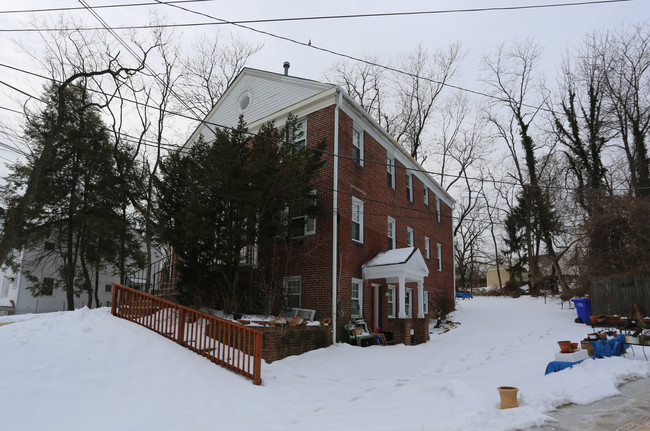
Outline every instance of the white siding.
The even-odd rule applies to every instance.
[[[240,113],[238,106],[240,96],[245,93],[250,94],[251,99],[250,106],[243,112],[246,123],[251,124],[274,113],[311,97],[328,89],[332,85],[287,76],[247,69],[219,101],[208,117],[207,122],[225,126],[235,126],[238,122]],[[208,141],[214,134],[209,130],[215,127],[209,125],[203,127],[201,132]]]

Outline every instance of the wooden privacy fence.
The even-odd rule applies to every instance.
[[[636,276],[632,277],[611,277],[593,278],[589,280],[589,290],[591,305],[591,313],[595,315],[617,315],[628,316],[630,310],[630,306],[635,304],[639,306],[641,311],[645,316],[650,315],[650,276]]]
[[[262,333],[239,324],[188,308],[113,282],[112,313],[113,315],[141,325],[209,359],[213,362],[251,380],[257,385],[261,385],[261,375]]]

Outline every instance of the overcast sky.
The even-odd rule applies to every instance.
[[[565,50],[580,43],[587,32],[610,29],[650,19],[650,0],[632,0],[611,3],[519,10],[500,10],[397,16],[336,19],[245,24],[253,28],[304,43],[312,42],[310,47],[231,25],[177,28],[176,33],[187,47],[201,33],[214,32],[218,27],[225,35],[238,34],[242,39],[264,43],[262,51],[253,57],[249,66],[281,73],[283,61],[291,61],[291,75],[319,80],[323,78],[323,72],[342,57],[321,51],[317,47],[356,57],[375,56],[382,63],[411,50],[420,44],[431,50],[460,41],[466,54],[462,69],[454,83],[472,89],[482,89],[482,84],[477,79],[481,58],[489,54],[501,43],[534,38],[544,49],[544,64],[550,79]],[[230,21],[277,18],[419,11],[436,11],[572,3],[576,0],[440,0],[399,2],[380,0],[370,2],[331,0],[327,2],[285,1],[215,1],[182,3],[182,7]],[[169,23],[207,23],[215,20],[165,5],[157,6],[103,9],[96,10],[110,26],[143,25],[149,23],[149,12],[154,9]],[[36,66],[15,42],[20,39],[35,52],[42,50],[34,34],[1,31],[0,63],[36,71]],[[3,0],[0,11],[81,6],[77,0]],[[27,28],[31,18],[44,19],[57,13],[19,14],[1,13],[0,30]],[[41,87],[42,83],[23,74],[0,67],[0,80],[30,92]],[[1,84],[1,108],[22,109],[14,100],[18,93]],[[90,6],[141,2],[146,0],[86,0]],[[90,26],[100,25],[88,12],[82,11],[68,12]],[[0,121],[15,121],[7,111],[0,109]],[[0,156],[9,157],[6,151],[0,151]]]

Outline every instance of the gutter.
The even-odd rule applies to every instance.
[[[339,112],[342,101],[342,92],[337,90],[337,95],[335,111],[334,126],[333,176],[332,215],[332,343],[337,343],[337,291],[338,279],[337,274],[338,228],[338,180],[339,134]]]

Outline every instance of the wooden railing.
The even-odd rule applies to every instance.
[[[113,282],[112,315],[141,325],[209,359],[219,365],[252,380],[255,385],[261,385],[261,371],[262,333],[239,324],[188,308]]]

